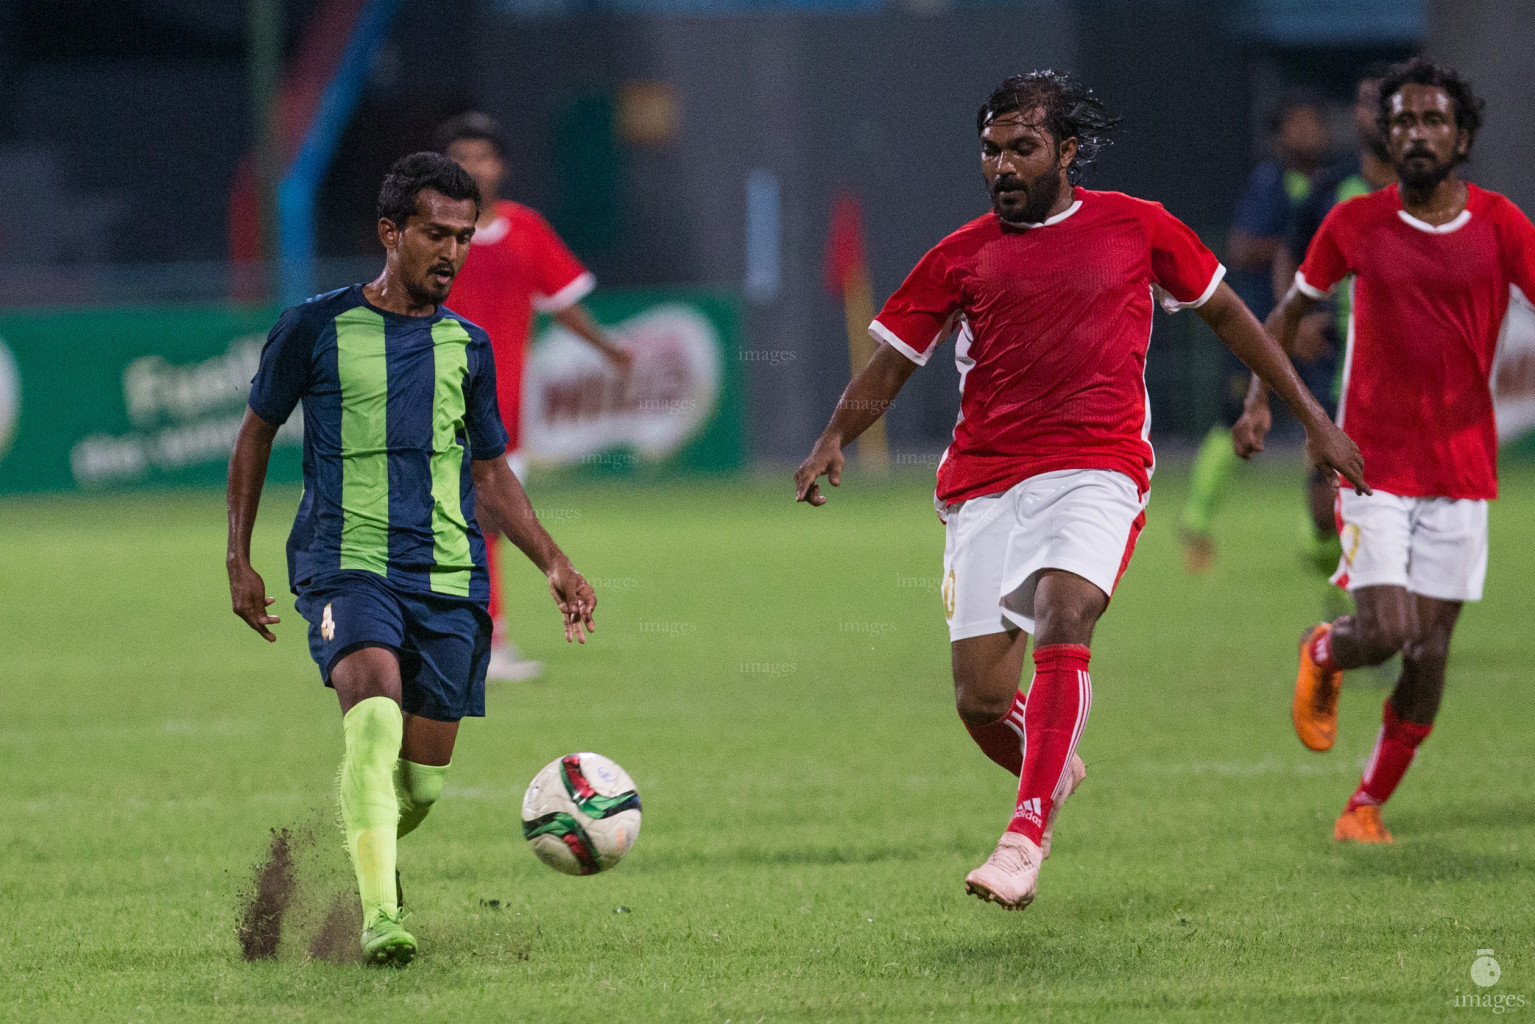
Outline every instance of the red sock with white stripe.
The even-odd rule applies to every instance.
[[[1025,695],[1020,691],[1015,694],[1012,706],[1004,717],[995,722],[978,726],[964,723],[967,730],[976,743],[989,758],[1015,776],[1020,775],[1023,762]]]
[[[1308,642],[1309,653],[1314,663],[1326,671],[1335,671],[1340,667],[1332,660],[1331,646],[1332,630],[1329,628],[1316,631]]]
[[[1390,797],[1413,760],[1417,748],[1432,730],[1432,724],[1419,724],[1400,720],[1389,698],[1383,707],[1383,723],[1374,748],[1364,770],[1360,785],[1348,802],[1345,813],[1363,804],[1382,804]]]
[[[1056,644],[1036,648],[1034,655],[1036,670],[1024,713],[1025,743],[1017,806],[1007,831],[1019,833],[1040,844],[1055,798],[1089,714],[1091,703],[1091,684],[1088,668],[1091,653],[1086,645]]]
[[[492,647],[501,647],[505,642],[505,631],[502,613],[498,565],[499,561],[498,552],[499,535],[487,531],[484,539],[489,586],[488,614],[492,622]]]

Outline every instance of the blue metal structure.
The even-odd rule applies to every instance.
[[[400,6],[400,0],[369,0],[357,18],[335,76],[327,87],[292,165],[279,185],[277,198],[279,229],[279,295],[284,306],[300,303],[315,293],[316,238],[314,208],[315,198],[341,137],[363,91],[373,61]]]
[[[1418,44],[1427,33],[1427,0],[1242,0],[1233,5],[1234,27],[1240,34],[1272,44],[1294,46],[1410,45]]]

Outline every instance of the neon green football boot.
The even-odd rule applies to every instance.
[[[417,951],[417,941],[403,926],[404,912],[399,912],[392,916],[382,911],[362,933],[361,942],[364,959],[370,964],[381,965],[404,966],[410,963]]]

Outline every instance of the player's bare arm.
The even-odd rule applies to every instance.
[[[580,337],[595,348],[618,370],[625,371],[632,367],[633,355],[615,343],[596,321],[584,304],[578,303],[553,313],[553,318],[565,328]]]
[[[268,627],[280,622],[280,618],[267,612],[276,599],[267,595],[263,580],[250,563],[250,542],[273,442],[278,429],[247,409],[238,434],[230,462],[227,497],[229,528],[226,564],[229,579],[233,612],[270,643],[277,639]]]
[[[522,487],[503,459],[473,460],[471,466],[477,498],[475,515],[481,524],[503,534],[527,556],[548,578],[551,593],[563,617],[566,640],[584,643],[586,634],[595,630],[593,618],[597,598],[592,587],[579,573],[540,522]]]
[[[1244,459],[1264,450],[1264,439],[1273,422],[1268,400],[1268,389],[1258,375],[1254,374],[1250,381],[1242,415],[1232,429],[1233,443],[1237,454]],[[1311,317],[1318,303],[1293,284],[1265,323],[1265,329],[1288,355],[1297,355],[1302,324]]]
[[[1269,387],[1280,395],[1305,428],[1308,453],[1315,465],[1337,471],[1361,493],[1369,493],[1363,477],[1363,460],[1354,442],[1335,425],[1301,381],[1285,351],[1269,334],[1230,287],[1222,283],[1208,302],[1197,311],[1227,346]]]
[[[828,424],[809,455],[795,472],[796,501],[820,507],[828,498],[820,493],[818,478],[825,474],[832,486],[839,486],[844,459],[841,448],[853,441],[882,416],[918,365],[887,343],[882,342],[870,361],[845,389]]]
[[[1331,347],[1326,335],[1326,329],[1332,318],[1326,311],[1310,313],[1299,320],[1291,343],[1281,345],[1293,359],[1304,361],[1314,360],[1326,355]],[[1292,288],[1298,265],[1287,246],[1280,246],[1271,265],[1273,293],[1278,301],[1282,301]]]

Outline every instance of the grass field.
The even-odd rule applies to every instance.
[[[1390,848],[1337,848],[1329,831],[1374,739],[1385,682],[1369,672],[1349,680],[1336,750],[1312,755],[1292,737],[1287,712],[1296,635],[1322,611],[1322,588],[1296,561],[1299,473],[1278,459],[1243,478],[1218,529],[1222,560],[1207,578],[1183,575],[1174,532],[1184,482],[1170,469],[1159,475],[1140,552],[1095,640],[1093,716],[1081,748],[1090,777],[1063,813],[1036,904],[1016,915],[964,896],[961,878],[987,855],[1012,807],[1012,780],[974,749],[952,710],[946,637],[937,590],[942,539],[921,476],[847,484],[818,512],[791,505],[787,480],[702,481],[662,489],[614,484],[535,489],[535,505],[601,595],[596,639],[567,649],[537,573],[522,565],[511,574],[518,639],[548,666],[542,682],[491,689],[488,719],[465,724],[445,798],[400,854],[421,956],[407,971],[387,972],[308,959],[299,921],[274,961],[245,963],[234,938],[240,898],[275,826],[306,826],[318,836],[299,881],[311,904],[346,879],[329,801],[342,741],[333,696],[320,687],[286,589],[281,549],[297,493],[270,492],[257,534],[257,563],[284,610],[278,645],[267,647],[227,611],[222,495],[209,493],[0,501],[0,631],[6,701],[0,732],[0,1019],[11,1021],[774,1021],[1041,1020],[1379,1021],[1466,1020],[1493,1011],[1450,1005],[1464,992],[1518,997],[1535,1014],[1535,749],[1531,743],[1531,622],[1535,612],[1535,471],[1509,471],[1494,516],[1488,600],[1463,616],[1441,723],[1385,814],[1399,841]],[[643,836],[618,871],[593,878],[560,877],[534,861],[518,834],[519,794],[539,766],[577,748],[609,754],[634,775],[646,804]],[[1478,950],[1491,948],[1504,971],[1496,988],[1477,990],[1467,973]]]

